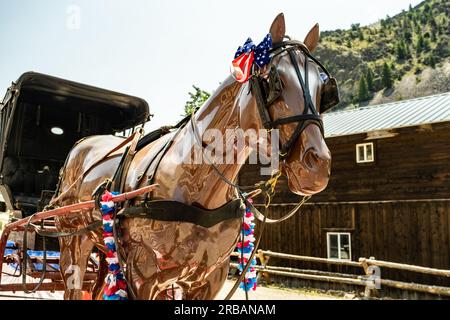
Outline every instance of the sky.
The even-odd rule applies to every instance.
[[[316,22],[320,23],[321,30],[345,29],[356,23],[363,25],[374,23],[388,15],[392,16],[408,8],[409,4],[416,5],[422,0],[263,0],[251,1],[221,0],[127,0],[39,0],[0,0],[0,92],[1,97],[12,82],[26,71],[35,71],[140,97],[149,103],[151,112],[155,115],[147,129],[155,129],[163,125],[175,124],[179,119],[193,84],[211,93],[229,75],[230,65],[238,46],[242,45],[249,36],[258,44],[268,32],[271,24],[276,15],[281,12],[285,14],[287,34],[301,41]]]

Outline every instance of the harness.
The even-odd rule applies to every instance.
[[[276,66],[271,66],[268,76],[268,82],[264,77],[259,74],[259,70],[254,70],[258,67],[253,66],[253,75],[249,80],[252,92],[256,100],[257,105],[261,120],[265,129],[270,131],[277,128],[282,125],[298,123],[294,132],[285,144],[280,146],[280,158],[285,159],[289,156],[293,145],[298,139],[307,126],[312,123],[316,125],[320,128],[322,135],[324,135],[323,121],[318,112],[312,100],[309,85],[308,67],[310,59],[323,70],[327,78],[322,91],[320,109],[322,112],[339,103],[339,94],[336,81],[329,72],[309,51],[302,42],[293,40],[289,40],[274,45],[271,51],[272,59],[286,52],[289,54],[290,60],[295,70],[303,95],[305,105],[303,114],[280,119],[272,120],[269,114],[269,108],[282,97],[283,85]],[[299,50],[304,56],[304,80],[296,59],[296,54]]]
[[[276,224],[291,218],[311,197],[306,197],[290,212],[280,219],[275,220],[267,218],[267,213],[281,173],[277,172],[267,181],[257,186],[257,191],[244,192],[245,187],[240,186],[226,178],[214,163],[204,152],[204,157],[209,163],[222,181],[235,189],[237,198],[215,210],[209,210],[170,200],[149,200],[148,193],[139,206],[130,206],[130,202],[125,202],[117,216],[131,218],[135,217],[152,219],[162,221],[175,221],[192,223],[208,228],[229,219],[244,218],[245,206],[250,206],[255,216],[261,223],[260,231],[253,252],[235,285],[225,299],[229,300],[236,290],[248,271],[254,258],[266,224]],[[319,61],[313,57],[303,43],[297,41],[289,40],[274,45],[271,54],[272,59],[281,54],[287,52],[295,69],[299,83],[302,89],[305,105],[303,114],[280,119],[271,120],[268,109],[282,97],[283,85],[276,67],[272,65],[269,71],[268,80],[254,67],[249,81],[252,94],[255,98],[264,128],[270,131],[286,124],[298,123],[294,132],[287,142],[280,146],[280,156],[284,161],[288,157],[294,144],[309,124],[317,125],[324,135],[323,122],[313,103],[309,89],[308,64],[310,59],[324,71],[328,79],[322,90],[320,109],[326,111],[339,102],[339,94],[336,81]],[[148,143],[152,142],[168,133],[171,129],[175,129],[173,137],[163,145],[138,179],[137,186],[144,178],[144,174],[148,172],[148,184],[153,184],[155,175],[160,163],[181,130],[190,122],[197,143],[203,148],[202,139],[197,127],[194,115],[184,119],[174,127],[164,127],[142,138],[142,133],[136,133],[121,143],[95,164],[99,163],[114,152],[131,142],[123,154],[119,165],[112,178],[108,179],[99,186],[92,195],[99,207],[101,195],[107,190],[112,189],[119,192],[123,191],[125,177],[134,155]],[[91,231],[99,227],[100,222],[95,222],[85,228],[71,233],[45,233],[37,226],[29,224],[26,229],[31,227],[44,237],[59,237],[76,235]],[[259,193],[263,193],[265,197],[264,215],[247,200]],[[305,78],[303,78],[295,56],[300,51],[304,56]],[[118,243],[119,236],[118,231],[114,228],[114,237]],[[118,251],[119,261],[122,266],[124,260]],[[26,244],[26,231],[23,236]],[[130,293],[134,296],[130,286]],[[44,261],[47,259],[44,253]],[[23,269],[26,270],[26,262]]]

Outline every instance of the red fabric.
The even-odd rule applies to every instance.
[[[113,197],[111,193],[107,191],[106,190],[102,197],[102,202],[107,202],[111,201]]]
[[[251,74],[251,70],[254,60],[254,53],[253,51],[247,54],[245,54],[245,53],[240,56],[234,60],[233,60],[232,64],[233,68],[233,74],[236,80],[241,83],[245,83],[249,79]]]

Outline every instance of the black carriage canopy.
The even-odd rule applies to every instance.
[[[31,72],[22,75],[13,87],[16,93],[16,102],[9,107],[13,110],[2,110],[2,128],[2,134],[7,143],[6,148],[6,153],[25,157],[38,155],[43,150],[37,150],[43,146],[46,152],[39,157],[61,159],[60,144],[57,148],[54,143],[59,144],[63,143],[63,148],[67,153],[67,143],[71,146],[78,140],[86,136],[101,134],[112,134],[142,124],[149,119],[149,108],[147,102],[143,99],[47,75]],[[3,108],[8,108],[8,102]]]
[[[9,89],[1,107],[0,138],[1,184],[9,186],[14,197],[18,195],[40,195],[42,190],[54,190],[59,170],[63,164],[70,150],[77,141],[85,137],[95,135],[114,134],[139,125],[149,120],[149,107],[146,101],[140,98],[34,72],[29,72],[22,75]],[[42,172],[48,172],[49,180],[47,184],[37,180]]]

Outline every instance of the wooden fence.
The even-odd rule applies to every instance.
[[[450,199],[438,199],[436,200],[417,200],[333,203],[309,203],[297,214],[288,221],[275,225],[267,225],[263,234],[260,247],[270,251],[303,256],[327,258],[327,234],[341,232],[350,234],[351,252],[351,260],[358,261],[359,257],[375,257],[379,260],[446,270],[450,268]],[[383,268],[383,278],[404,282],[425,283],[437,286],[450,287],[450,278],[389,268]],[[331,265],[318,264],[313,261],[299,261],[274,258],[273,264],[282,267],[317,270],[347,274],[355,272],[354,267],[339,264]],[[308,286],[314,284],[317,288],[327,290],[350,290],[349,286],[329,283],[314,283],[305,280],[281,279],[288,285],[298,284]],[[282,217],[293,208],[293,204],[275,204],[270,207],[269,217],[274,219]],[[385,288],[380,294],[397,297],[395,289]],[[400,292],[404,298],[422,297],[422,295],[413,293],[407,296]],[[258,233],[258,224],[255,231]]]
[[[294,255],[269,251],[258,250],[257,257],[261,263],[255,267],[259,273],[258,278],[263,277],[266,282],[270,282],[270,275],[296,278],[306,280],[350,285],[364,287],[364,297],[369,298],[373,295],[375,291],[383,286],[394,288],[401,290],[407,290],[442,296],[450,296],[450,287],[439,286],[400,281],[383,278],[381,276],[381,268],[393,269],[395,270],[413,272],[427,275],[450,278],[450,270],[446,270],[391,262],[378,260],[372,257],[368,259],[362,258],[357,261],[338,260],[314,257]],[[318,270],[303,269],[274,266],[269,266],[269,262],[271,258],[275,258],[305,262],[312,262],[320,264],[344,266],[348,267],[361,268],[364,275],[345,273],[330,272]],[[231,263],[230,265],[233,269],[238,267],[238,263]]]

